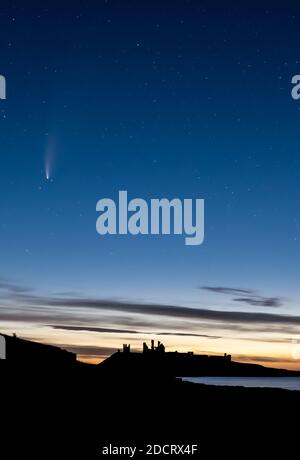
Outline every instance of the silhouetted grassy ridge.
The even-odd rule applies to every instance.
[[[223,455],[244,454],[253,450],[259,452],[265,450],[270,453],[284,448],[286,453],[296,439],[292,436],[298,425],[292,422],[300,407],[300,392],[282,390],[217,387],[181,382],[169,377],[154,377],[149,380],[147,375],[119,375],[103,372],[97,366],[81,365],[58,369],[17,367],[2,362],[0,368],[2,379],[2,393],[9,404],[2,412],[4,423],[2,444],[6,441],[14,459],[26,455],[31,458],[45,451],[54,458],[99,458],[100,446],[107,442],[139,444],[146,442],[200,442],[203,455]],[[237,438],[243,442],[244,447],[240,450]]]

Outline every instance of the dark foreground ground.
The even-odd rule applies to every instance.
[[[72,459],[109,458],[101,453],[103,446],[134,446],[145,451],[147,444],[196,444],[200,447],[196,454],[178,454],[177,458],[251,458],[269,458],[281,456],[285,459],[298,454],[299,438],[300,393],[283,390],[215,387],[185,383],[166,378],[135,377],[130,378],[123,375],[102,374],[88,367],[50,370],[43,369],[35,370],[1,366],[1,414],[0,459],[30,458]],[[137,452],[134,458],[157,458],[159,455],[147,455]]]

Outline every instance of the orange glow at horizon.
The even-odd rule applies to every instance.
[[[251,336],[243,331],[234,333],[218,329],[212,324],[209,333],[216,338],[202,336],[198,337],[177,335],[158,335],[148,332],[135,334],[123,333],[100,333],[88,331],[73,331],[56,329],[46,326],[39,326],[20,323],[11,323],[1,324],[1,332],[9,334],[15,333],[20,337],[54,345],[75,352],[80,361],[96,364],[100,362],[122,347],[123,343],[130,343],[132,351],[141,351],[143,342],[149,342],[152,338],[156,341],[160,340],[166,347],[166,351],[172,351],[185,352],[192,351],[196,354],[216,355],[231,354],[234,361],[252,363],[270,367],[300,370],[300,359],[295,351],[295,345],[292,339],[278,333],[256,333]],[[172,334],[172,330],[167,333]]]

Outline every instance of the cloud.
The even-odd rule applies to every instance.
[[[282,306],[282,303],[280,298],[276,297],[256,297],[258,296],[254,297],[234,298],[233,300],[237,302],[244,303],[245,303],[251,306],[268,307],[272,307],[276,308]]]
[[[217,321],[235,323],[244,323],[257,324],[266,323],[283,324],[300,325],[300,316],[294,315],[268,313],[264,312],[252,312],[208,309],[202,308],[196,308],[174,305],[169,305],[105,299],[100,299],[83,297],[69,298],[62,298],[47,296],[43,297],[23,294],[17,298],[29,304],[16,312],[4,310],[0,313],[3,320],[6,315],[11,319],[15,318],[21,320],[27,319],[24,316],[36,317],[40,320],[49,319],[53,316],[62,319],[72,316],[76,319],[87,319],[86,315],[87,311],[118,312],[145,315],[161,316],[168,317],[173,319],[178,318]],[[24,317],[21,316],[22,310]]]
[[[146,328],[153,333],[157,334],[161,327],[161,318],[166,329],[161,334],[215,338],[220,336],[202,333],[212,328],[236,331],[255,330],[261,332],[284,332],[288,334],[298,334],[300,325],[300,316],[294,315],[231,310],[223,310],[151,303],[89,297],[82,297],[77,294],[43,296],[36,294],[33,290],[25,288],[1,279],[0,289],[4,291],[8,299],[0,298],[0,320],[7,321],[33,323],[44,326],[48,324],[59,326],[65,325],[86,330],[94,326],[101,326],[98,332],[107,332],[112,329],[114,333],[123,333],[125,328],[127,334],[137,333],[144,334],[140,329]],[[278,305],[278,298],[260,297],[254,295],[253,291],[244,289],[217,287],[203,287],[207,289],[230,294],[243,291],[245,295],[240,295],[237,299],[241,303],[259,301],[261,306]],[[171,331],[166,331],[167,327]]]
[[[40,295],[35,291],[0,278],[0,321],[20,323],[16,328],[25,323],[31,326],[51,328],[63,331],[79,331],[103,334],[124,334],[128,335],[128,340],[135,334],[140,336],[149,335],[187,337],[197,337],[207,339],[222,339],[222,331],[228,338],[228,332],[246,334],[252,337],[254,332],[258,335],[257,339],[253,337],[254,342],[259,340],[259,333],[275,333],[286,336],[282,340],[269,338],[261,340],[273,342],[284,343],[287,336],[300,335],[300,315],[279,314],[272,311],[263,312],[216,309],[179,305],[137,301],[89,297],[70,292],[53,295]],[[259,306],[275,306],[278,298],[257,296],[253,291],[243,289],[215,287],[211,287],[207,290],[234,296],[235,302],[246,303],[253,305],[253,301],[260,301]],[[65,348],[78,354],[93,358],[104,358],[117,350],[113,348],[68,344]],[[263,361],[263,357],[249,357],[250,360],[259,362],[259,358]]]
[[[248,363],[255,363],[255,362],[264,364],[265,363],[269,363],[286,366],[287,365],[294,365],[295,363],[295,359],[286,357],[273,357],[267,356],[245,355],[234,355],[234,360],[237,361]]]
[[[139,303],[106,299],[84,298],[79,298],[71,299],[46,297],[42,299],[44,306],[60,308],[68,308],[86,310],[111,311],[124,312],[136,314],[162,316],[167,316],[173,318],[200,319],[221,321],[237,323],[271,323],[300,324],[300,316],[257,312],[229,311],[189,307],[173,305],[165,305],[149,303]],[[42,300],[39,297],[39,302]]]
[[[117,334],[122,333],[131,334],[135,334],[139,333],[138,331],[122,329],[106,328],[101,327],[83,326],[60,325],[48,325],[48,327],[50,327],[54,329],[72,331],[85,331],[89,332],[106,333],[113,333]]]
[[[9,281],[4,278],[0,278],[0,291],[5,291],[6,293],[17,294],[28,293],[32,291],[32,289],[13,283]]]
[[[122,329],[107,328],[86,326],[52,325],[47,325],[50,327],[61,330],[76,331],[82,331],[102,333],[131,334],[150,335],[173,336],[202,337],[214,339],[218,339],[222,337],[211,335],[203,334],[178,332],[145,331],[130,330]]]
[[[102,358],[109,356],[117,351],[117,348],[90,346],[80,345],[62,344],[64,345],[59,345],[59,347],[80,355],[83,355],[91,357],[104,357]]]
[[[248,294],[251,295],[253,294],[253,291],[247,289],[233,288],[229,287],[209,286],[203,286],[199,289],[201,289],[217,293],[221,294],[236,295]]]
[[[290,344],[292,340],[291,338],[269,338],[245,337],[241,337],[243,338],[239,338],[239,340],[257,342],[267,343],[278,344]]]
[[[232,299],[232,301],[246,304],[250,306],[261,307],[270,307],[277,308],[283,305],[283,299],[280,297],[265,297],[257,294],[254,290],[228,287],[210,286],[202,286],[201,289],[220,294],[224,294],[234,296],[239,296]]]

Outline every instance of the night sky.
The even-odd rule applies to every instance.
[[[0,331],[73,349],[84,359],[97,362],[126,342],[138,349],[143,341],[155,338],[163,341],[168,350],[193,350],[199,353],[231,353],[235,359],[300,369],[295,341],[300,334],[299,252],[300,248],[300,136],[300,103],[291,98],[291,76],[300,73],[300,12],[296,2],[283,2],[281,7],[265,2],[165,1],[79,1],[54,3],[46,2],[0,2],[0,72],[7,80],[7,99],[0,102]],[[130,198],[205,198],[205,243],[200,246],[185,246],[183,236],[100,236],[96,231],[96,202],[102,198],[117,198],[119,190],[127,190]],[[50,181],[46,179],[46,167],[50,169]]]

